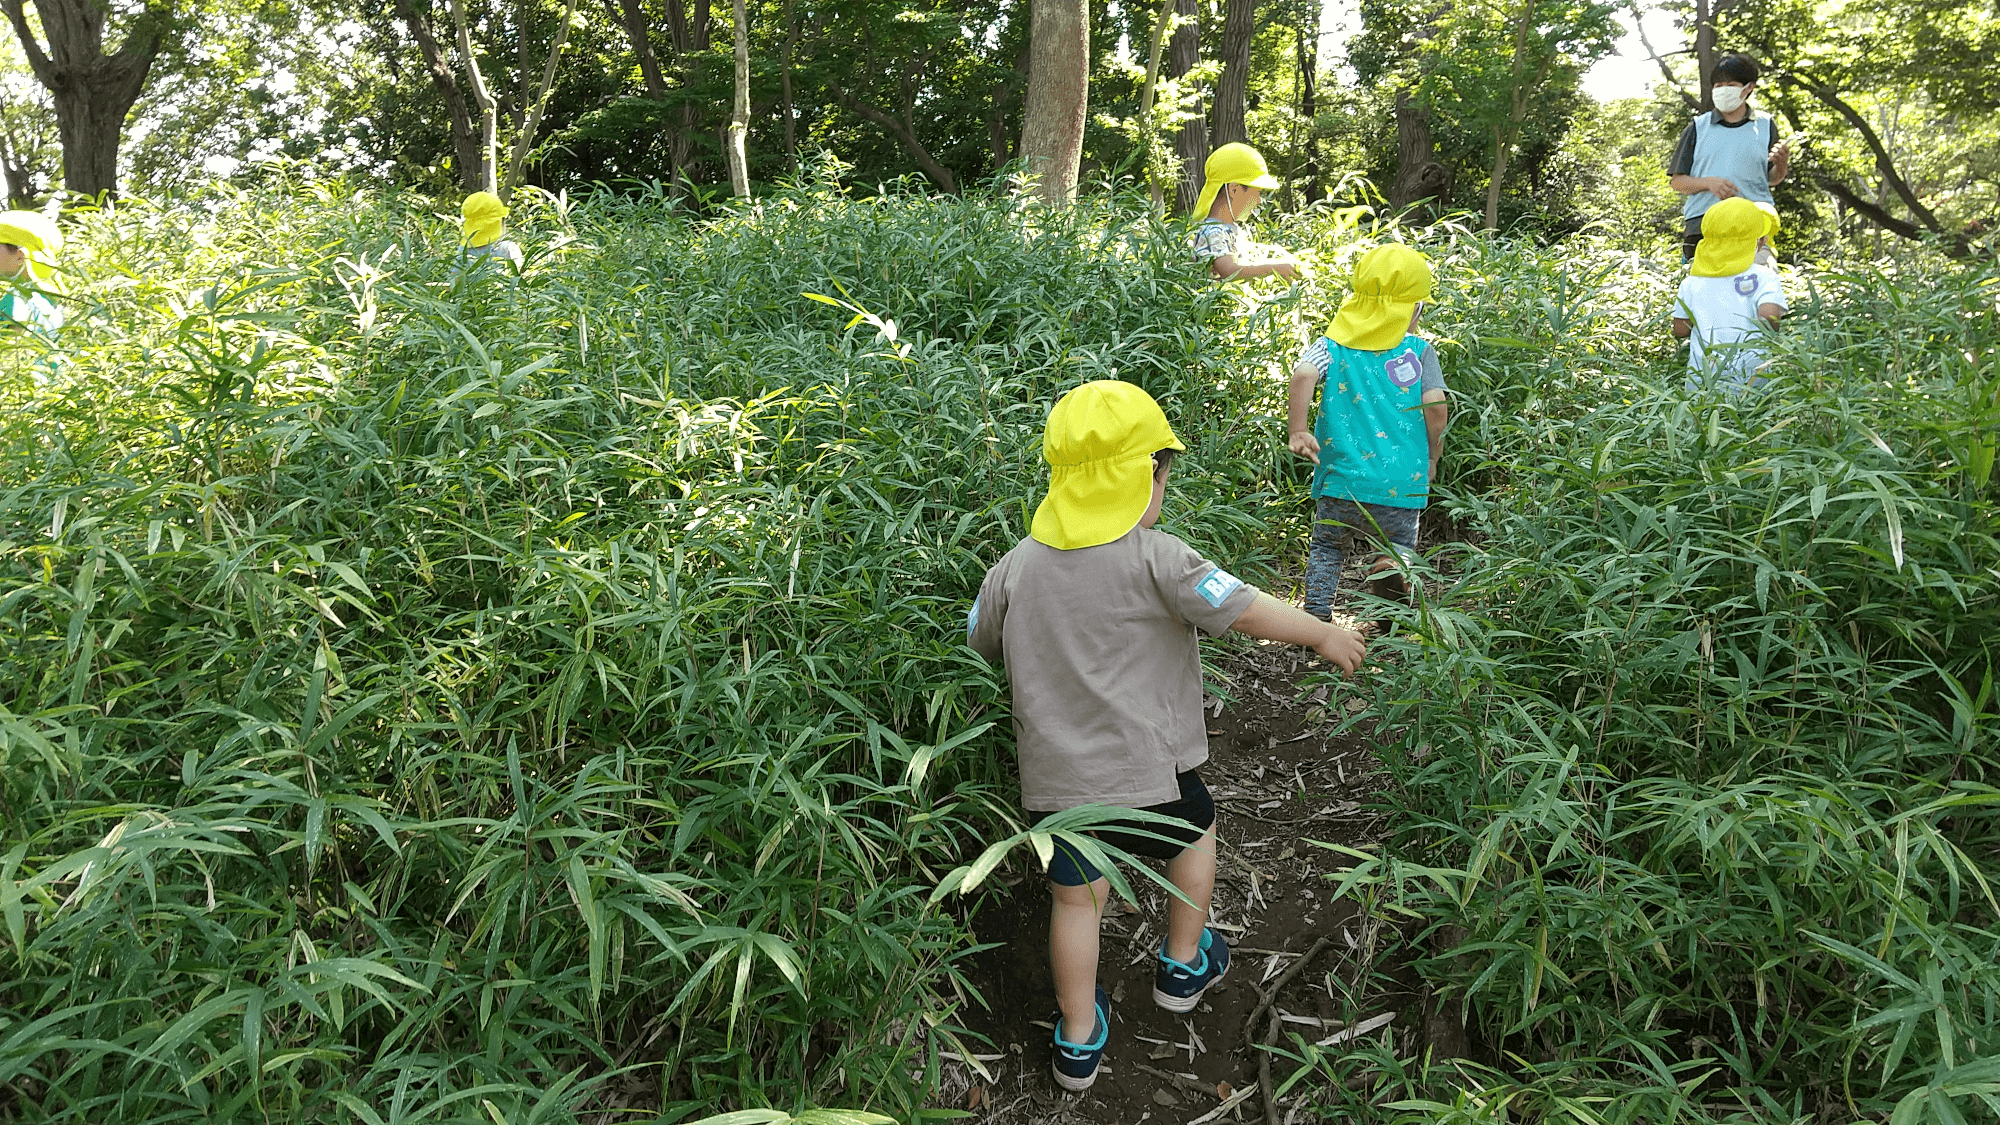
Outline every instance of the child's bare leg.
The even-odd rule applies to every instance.
[[[1063,1016],[1061,1028],[1064,1040],[1079,1044],[1089,1044],[1096,1035],[1095,991],[1099,952],[1101,915],[1109,895],[1109,881],[1101,877],[1091,883],[1073,886],[1051,883],[1052,905],[1050,931],[1050,954],[1058,1005]],[[1213,878],[1213,865],[1211,861],[1210,884]]]
[[[1196,905],[1190,906],[1176,898],[1169,898],[1169,933],[1166,950],[1168,957],[1191,966],[1199,955],[1201,937],[1207,924],[1216,872],[1216,836],[1212,826],[1199,840],[1185,849],[1167,865],[1166,873],[1170,881]]]

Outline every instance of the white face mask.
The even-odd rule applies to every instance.
[[[1743,86],[1715,86],[1712,90],[1713,104],[1718,111],[1725,113],[1733,113],[1744,105],[1748,97]]]

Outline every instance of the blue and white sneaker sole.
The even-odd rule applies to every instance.
[[[1163,1010],[1179,1014],[1191,1011],[1200,1003],[1207,990],[1227,975],[1228,967],[1224,966],[1223,970],[1210,979],[1202,989],[1186,997],[1172,996],[1156,987],[1153,994],[1156,1005]]]

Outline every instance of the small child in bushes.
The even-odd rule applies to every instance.
[[[1245,235],[1241,226],[1261,203],[1262,191],[1278,188],[1281,182],[1271,175],[1263,157],[1247,144],[1233,142],[1216,148],[1204,165],[1204,183],[1193,214],[1203,217],[1194,234],[1192,252],[1197,262],[1206,261],[1213,277],[1225,280],[1245,280],[1271,275],[1293,278],[1300,273],[1298,260],[1280,247],[1253,244]]]
[[[1738,196],[1715,204],[1702,217],[1702,238],[1695,248],[1690,271],[1679,287],[1671,330],[1675,337],[1690,340],[1688,390],[1711,385],[1733,395],[1767,382],[1758,372],[1766,360],[1763,344],[1787,310],[1787,301],[1775,267],[1758,260],[1760,242],[1775,235],[1779,224],[1775,209]]]
[[[55,260],[64,240],[54,221],[39,212],[16,210],[0,213],[0,291],[0,328],[19,328],[51,340],[64,325],[63,311],[49,296],[61,293],[55,273]]]
[[[1289,398],[1289,449],[1315,463],[1312,488],[1316,509],[1305,579],[1305,612],[1317,619],[1329,619],[1343,561],[1342,541],[1350,531],[1387,547],[1401,563],[1415,558],[1420,518],[1441,451],[1447,419],[1446,386],[1434,347],[1415,333],[1424,303],[1432,295],[1433,273],[1425,256],[1410,247],[1392,243],[1369,248],[1356,263],[1352,286],[1327,333],[1306,348],[1293,370]],[[1376,565],[1387,596],[1408,595],[1398,562],[1386,558]],[[1307,425],[1315,388],[1321,388],[1317,425]]]
[[[1172,837],[1171,843],[1114,830],[1097,837],[1128,852],[1167,861],[1166,876],[1194,905],[1170,899],[1168,934],[1157,956],[1154,1000],[1167,1011],[1189,1012],[1228,966],[1228,946],[1206,920],[1216,869],[1213,801],[1197,769],[1208,757],[1196,630],[1233,631],[1309,647],[1350,673],[1366,655],[1360,634],[1316,620],[1242,582],[1173,536],[1155,529],[1175,453],[1184,449],[1156,402],[1137,386],[1108,379],[1075,387],[1060,400],[1048,419],[1042,450],[1051,468],[1049,492],[1035,513],[1030,533],[988,572],[968,620],[968,643],[989,661],[1004,661],[1010,680],[1024,804],[1037,823],[1055,812],[1088,804],[1147,810],[1179,821],[1175,827],[1134,823],[1135,828]],[[1110,1014],[1106,991],[1096,985],[1100,918],[1111,888],[1101,871],[1060,839],[1047,869],[1053,898],[1049,945],[1058,1001],[1052,1070],[1062,1088],[1079,1091],[1093,1084],[1108,1039]]]
[[[470,194],[463,202],[461,208],[462,257],[469,264],[482,260],[505,260],[518,268],[525,258],[518,244],[502,237],[505,217],[510,209],[491,192],[480,191]]]

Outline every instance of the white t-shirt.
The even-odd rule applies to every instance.
[[[1755,263],[1748,271],[1731,277],[1687,276],[1677,292],[1675,315],[1691,321],[1689,368],[1692,383],[1699,384],[1716,378],[1728,384],[1753,384],[1762,380],[1755,374],[1766,358],[1758,345],[1769,326],[1757,313],[1761,305],[1788,307],[1778,275],[1773,267]]]

